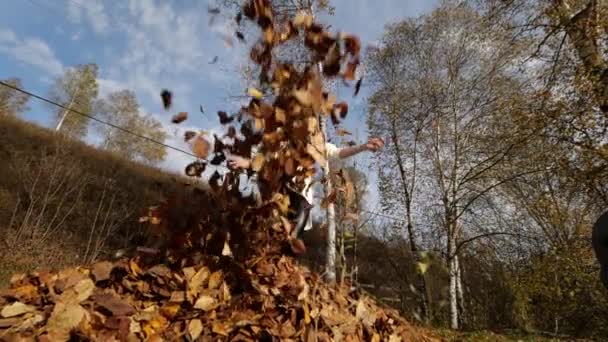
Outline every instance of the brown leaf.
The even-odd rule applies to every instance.
[[[9,305],[5,306],[4,306],[0,312],[0,316],[4,318],[8,318],[18,316],[27,313],[35,311],[35,307],[19,302],[15,302]]]
[[[193,140],[192,145],[192,151],[198,158],[205,159],[207,158],[210,150],[210,144],[207,140],[200,136],[199,136]]]
[[[220,122],[223,125],[227,124],[233,121],[234,120],[234,116],[230,116],[224,111],[218,111],[218,114]]]
[[[362,76],[357,82],[355,86],[355,89],[354,96],[357,96],[360,90],[362,84],[363,78]]]
[[[103,293],[101,294],[97,294],[93,296],[93,299],[96,304],[112,313],[112,315],[117,316],[130,316],[136,312],[134,308],[129,304],[122,299],[112,294],[108,293]]]
[[[163,106],[165,109],[169,109],[171,107],[172,103],[172,93],[169,91],[165,89],[161,91],[161,98],[163,105]]]
[[[343,38],[345,46],[346,51],[352,55],[358,55],[360,52],[361,47],[359,38],[355,36],[351,35],[344,35]]]
[[[348,104],[345,102],[341,102],[334,105],[334,113],[338,115],[343,119],[347,116],[348,110]]]
[[[113,268],[113,264],[112,263],[107,261],[102,261],[104,262],[99,262],[93,265],[93,268],[91,272],[96,282],[107,280],[110,278],[110,274]]]
[[[184,134],[184,141],[187,142],[189,141],[197,135],[197,133],[192,131],[186,131]]]
[[[177,124],[178,124],[188,119],[188,113],[186,112],[180,112],[172,117],[172,123]]]

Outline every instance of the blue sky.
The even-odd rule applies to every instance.
[[[143,112],[160,120],[166,127],[169,137],[167,143],[187,150],[182,140],[184,131],[193,128],[212,130],[217,128],[217,110],[235,111],[239,105],[229,95],[241,95],[245,90],[238,80],[237,71],[247,57],[247,47],[236,43],[231,48],[222,40],[222,35],[233,35],[232,19],[217,17],[211,26],[206,0],[5,0],[0,3],[0,79],[19,77],[25,88],[46,96],[54,77],[59,76],[64,68],[83,63],[97,63],[100,68],[100,96],[120,89],[130,89],[136,92]],[[364,45],[378,40],[386,23],[428,12],[437,4],[437,0],[332,0],[336,10],[335,16],[323,16],[322,20],[332,24],[332,29],[359,35]],[[341,90],[338,95],[350,103],[351,109],[345,125],[351,132],[358,132],[361,141],[365,138],[365,97],[368,89],[364,88],[356,99],[351,98],[352,89]],[[29,104],[31,108],[25,115],[25,119],[46,126],[52,125],[54,119],[50,107],[32,99]],[[191,158],[176,152],[169,152],[169,156],[160,166],[175,171],[181,171]],[[173,90],[175,105],[171,113],[163,111],[158,94],[163,87]],[[180,126],[170,124],[171,115],[176,111],[190,112],[190,119]],[[203,116],[198,109],[201,103],[205,108],[208,116]],[[216,55],[220,58],[217,64],[208,64]],[[361,164],[366,164],[366,158],[361,158]]]

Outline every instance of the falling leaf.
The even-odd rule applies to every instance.
[[[245,42],[245,38],[242,32],[238,31],[236,31],[235,34],[238,39],[243,42]]]
[[[251,167],[254,172],[259,172],[262,168],[264,164],[265,160],[265,158],[264,154],[259,153],[255,155],[251,164]]]
[[[352,55],[358,55],[360,52],[361,47],[359,38],[355,36],[349,35],[344,35],[343,38],[345,46],[346,51],[348,52]]]
[[[313,23],[313,16],[306,11],[302,10],[296,14],[296,15],[293,21],[294,26],[299,27],[309,28]]]
[[[172,117],[172,123],[177,124],[178,124],[188,119],[188,113],[186,112],[180,112]]]
[[[197,135],[196,132],[190,131],[186,131],[184,134],[184,141],[187,142],[189,141]]]
[[[234,120],[234,116],[230,116],[224,111],[218,111],[218,115],[220,120],[220,123],[223,125],[227,124],[233,121]]]
[[[35,311],[35,308],[32,306],[24,304],[20,302],[15,302],[11,304],[6,306],[0,311],[0,315],[4,318],[8,318],[18,316],[27,313]]]
[[[193,140],[192,147],[191,146],[192,151],[198,158],[205,159],[207,158],[210,150],[210,143],[205,139],[199,136]]]
[[[185,170],[185,174],[188,176],[193,177],[201,177],[206,168],[206,163],[200,161],[196,161],[186,166]]]
[[[248,92],[249,96],[251,96],[255,98],[260,99],[263,97],[263,93],[257,89],[255,88],[248,88]]]
[[[357,82],[355,86],[355,89],[354,96],[357,96],[360,90],[362,84],[363,78],[362,76]]]
[[[336,134],[339,136],[353,135],[351,133],[344,129],[341,128],[336,131]]]
[[[208,13],[211,14],[215,15],[220,14],[220,9],[218,7],[214,8],[208,7]]]
[[[338,115],[343,119],[347,116],[348,110],[348,104],[345,102],[341,102],[334,105],[334,113]]]
[[[213,57],[212,61],[209,62],[209,64],[213,64],[218,63],[216,62],[220,59],[219,58],[218,56],[214,56],[214,59]],[[201,112],[203,112],[202,109],[202,105],[201,108]]]
[[[189,322],[188,327],[188,333],[192,341],[197,340],[203,330],[203,326],[201,320],[199,319],[194,319]]]
[[[239,24],[240,26],[242,19],[242,12],[239,11],[236,16],[235,19],[235,20],[238,26]]]
[[[163,106],[165,109],[166,110],[170,108],[172,104],[172,93],[169,91],[165,89],[161,91],[161,97],[163,105]]]

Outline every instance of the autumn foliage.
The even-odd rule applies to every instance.
[[[159,249],[143,248],[129,257],[65,270],[55,273],[42,271],[13,277],[10,290],[0,296],[0,337],[9,340],[38,337],[42,341],[55,341],[71,339],[104,341],[121,340],[229,340],[233,341],[284,340],[410,341],[430,339],[403,320],[393,311],[381,309],[370,300],[350,292],[347,287],[334,287],[324,284],[317,275],[306,270],[285,253],[292,226],[288,216],[289,204],[288,187],[300,189],[305,185],[305,179],[315,174],[314,163],[325,164],[324,138],[318,121],[330,116],[335,125],[347,115],[348,106],[323,90],[322,76],[353,80],[361,47],[357,36],[329,34],[309,14],[300,13],[291,21],[277,25],[269,1],[256,0],[245,3],[242,13],[244,17],[256,23],[262,31],[262,38],[252,48],[251,59],[260,66],[260,89],[272,89],[272,95],[256,89],[250,89],[251,101],[236,114],[218,113],[219,118],[233,140],[230,144],[216,136],[212,143],[198,133],[189,133],[183,138],[191,143],[192,152],[200,159],[184,169],[189,176],[200,177],[206,167],[224,165],[228,153],[252,159],[252,169],[257,173],[262,199],[261,207],[239,192],[240,171],[231,170],[223,175],[216,171],[209,180],[210,191],[191,189],[175,194],[165,202],[146,211],[140,220],[148,225]],[[311,64],[302,69],[273,59],[272,49],[301,35],[311,54]],[[165,107],[171,106],[171,93],[163,90],[162,99]],[[187,119],[187,113],[178,113],[173,121],[179,124]],[[258,147],[256,154],[251,156],[254,145]]]

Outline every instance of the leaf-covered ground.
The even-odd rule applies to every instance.
[[[396,312],[378,307],[374,302],[343,289],[328,286],[289,257],[258,258],[245,265],[238,264],[228,257],[205,257],[198,253],[190,257],[160,264],[158,257],[140,256],[112,262],[100,262],[90,266],[67,269],[54,273],[44,271],[14,277],[10,290],[3,293],[0,302],[0,340],[12,341],[31,340],[36,337],[41,341],[83,340],[88,341],[194,341],[228,340],[233,341],[283,340],[318,341],[430,341],[434,340],[399,317]]]

